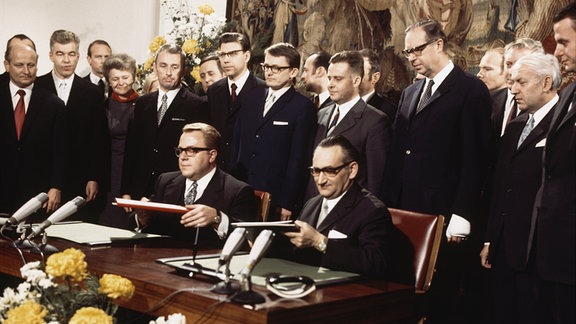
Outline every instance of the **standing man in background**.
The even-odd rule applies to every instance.
[[[207,93],[208,87],[217,81],[225,77],[224,71],[222,69],[218,55],[213,54],[205,57],[201,59],[199,72],[201,81],[202,91],[204,95]]]
[[[480,200],[480,195],[485,183],[492,150],[492,134],[490,120],[491,101],[489,92],[484,83],[475,76],[463,71],[452,62],[447,52],[447,38],[440,23],[434,20],[424,20],[409,26],[406,30],[404,54],[416,72],[426,77],[406,88],[401,95],[395,126],[395,134],[388,160],[384,202],[390,207],[430,214],[441,214],[447,218],[446,238],[441,247],[433,286],[429,295],[430,306],[428,317],[434,323],[452,323],[461,320],[468,310],[461,304],[463,300],[461,283],[467,267],[478,267],[476,256],[478,247],[465,239],[470,236]]]
[[[220,50],[219,55],[221,67],[226,75],[226,78],[219,80],[209,87],[207,93],[211,123],[219,132],[222,138],[218,165],[222,170],[229,172],[230,170],[228,163],[232,143],[234,135],[234,126],[241,108],[240,104],[244,96],[254,88],[265,88],[265,82],[255,76],[248,70],[248,66],[251,56],[251,46],[248,37],[239,33],[225,33],[220,36]]]
[[[123,173],[122,187],[123,197],[129,199],[138,199],[152,195],[156,181],[159,175],[166,172],[178,170],[178,160],[173,158],[173,149],[178,142],[184,125],[194,122],[204,122],[208,120],[208,114],[206,105],[204,101],[181,84],[181,80],[185,72],[185,54],[179,46],[171,44],[164,44],[155,55],[154,69],[158,78],[159,90],[138,98],[134,110],[134,118],[129,126],[126,144],[126,154]]]
[[[80,39],[73,32],[64,30],[57,30],[50,36],[50,59],[53,63],[53,70],[37,79],[36,85],[57,95],[63,101],[66,106],[67,127],[69,132],[70,162],[67,171],[67,182],[63,194],[63,200],[67,201],[77,196],[85,197],[88,204],[78,211],[77,217],[87,222],[97,222],[98,212],[106,198],[98,195],[104,182],[108,177],[105,172],[109,154],[109,144],[107,120],[103,106],[104,97],[96,86],[75,74],[80,55],[79,49]],[[96,203],[92,202],[97,198],[102,198]]]
[[[394,122],[397,107],[385,97],[377,92],[376,91],[376,86],[380,79],[381,75],[381,69],[378,55],[372,49],[363,49],[359,51],[364,60],[364,74],[359,89],[359,94],[366,103],[378,109],[386,114],[391,122]]]
[[[104,70],[103,68],[104,62],[112,53],[111,47],[106,41],[102,40],[94,40],[88,47],[87,56],[87,60],[91,68],[91,72],[84,78],[88,80],[99,87],[103,95],[107,97],[109,93],[109,86],[104,75]]]
[[[312,102],[294,89],[294,80],[299,73],[300,55],[292,45],[285,43],[278,43],[265,49],[265,59],[262,65],[269,88],[255,88],[244,96],[241,103],[243,107],[239,114],[235,129],[231,161],[233,162],[232,175],[249,184],[256,190],[270,192],[272,200],[270,206],[272,220],[288,220],[300,207],[307,175],[306,168],[311,159],[313,136],[316,126],[316,111]]]
[[[323,50],[310,55],[305,61],[301,75],[301,80],[305,87],[305,90],[313,94],[312,100],[318,110],[319,110],[333,104],[328,91],[328,68],[331,55]]]

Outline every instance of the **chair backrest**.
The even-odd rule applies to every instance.
[[[444,222],[444,216],[438,215],[431,215],[397,209],[389,208],[392,220],[397,229],[405,235],[413,246],[414,252],[415,287],[417,293],[425,293],[430,287],[435,269],[437,257],[443,232]]]
[[[258,209],[258,214],[261,218],[257,221],[266,221],[268,216],[269,208],[270,208],[271,196],[269,192],[255,190],[254,192],[256,197],[259,199],[260,203]]]

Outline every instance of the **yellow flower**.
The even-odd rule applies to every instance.
[[[201,82],[200,72],[200,68],[199,66],[195,66],[190,73],[190,76],[194,78],[197,82]]]
[[[19,324],[23,323],[32,324],[42,324],[46,323],[44,318],[47,314],[47,310],[41,305],[34,301],[28,301],[23,304],[19,306],[9,310],[7,313],[7,319],[3,322],[6,324]]]
[[[215,12],[215,11],[210,5],[206,4],[202,5],[201,4],[198,8],[200,12],[201,13],[205,15],[209,15]]]
[[[70,320],[68,324],[91,324],[95,323],[104,324],[113,324],[113,318],[100,309],[92,307],[84,307],[77,310]]]
[[[117,275],[111,274],[104,274],[99,281],[100,286],[98,291],[103,294],[106,294],[109,298],[114,299],[121,297],[129,299],[133,296],[135,288],[131,281],[127,279]]]
[[[147,61],[144,63],[143,68],[146,71],[151,70],[152,66],[154,62],[154,57],[152,56],[153,57],[149,57]]]
[[[155,36],[149,46],[149,50],[153,53],[156,53],[159,48],[166,43],[166,39],[162,36]]]
[[[46,272],[54,277],[70,277],[75,281],[80,282],[88,275],[87,270],[87,263],[84,261],[85,257],[84,253],[79,250],[70,247],[62,252],[51,255],[47,260],[46,265]]]
[[[198,43],[199,42],[195,39],[191,38],[192,39],[187,39],[182,45],[182,50],[187,54],[197,54],[199,50]]]

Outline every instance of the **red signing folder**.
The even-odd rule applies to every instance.
[[[118,198],[115,198],[115,204],[120,207],[128,207],[136,209],[150,210],[154,211],[175,213],[184,214],[189,210],[183,206],[163,203],[134,200]]]

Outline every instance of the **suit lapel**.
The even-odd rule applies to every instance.
[[[352,184],[352,185],[338,203],[334,207],[329,213],[324,220],[317,229],[319,232],[324,233],[329,229],[334,228],[334,224],[348,216],[350,211],[354,207],[356,200],[356,198],[360,190],[357,184]]]
[[[347,130],[353,127],[362,116],[363,113],[366,108],[366,104],[361,98],[336,126],[331,134],[332,135],[336,135],[341,134]]]
[[[260,127],[268,123],[270,119],[271,119],[279,112],[283,110],[286,105],[291,99],[294,95],[295,91],[293,87],[292,87],[276,100],[263,118],[262,123],[261,121]],[[268,94],[268,90],[265,97],[264,102],[266,99]],[[263,104],[261,112],[263,113],[264,106]]]
[[[565,114],[563,118],[561,118],[563,111],[567,110],[569,106],[572,99],[571,94],[576,91],[576,82],[574,82],[564,90],[562,94],[566,94],[567,95],[562,95],[559,101],[556,106],[558,108],[554,109],[557,110],[554,115],[553,122],[551,126],[551,133],[555,132],[564,125],[564,123],[575,115],[576,115],[576,107],[572,107],[572,109]]]
[[[220,199],[224,186],[223,182],[223,178],[220,172],[217,168],[214,175],[208,184],[202,195],[196,202],[199,203],[211,206],[213,206],[216,200]]]
[[[314,227],[316,227],[316,224],[318,219],[323,197],[319,195],[317,195],[309,200],[306,207],[309,211],[303,212],[300,217],[299,220],[305,222]]]
[[[166,187],[165,191],[165,197],[172,197],[175,199],[174,203],[180,205],[184,205],[184,195],[186,187],[186,177],[179,175],[172,180]]]

